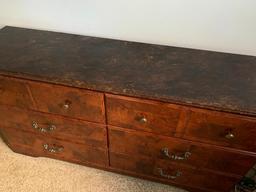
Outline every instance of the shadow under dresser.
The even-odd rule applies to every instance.
[[[15,152],[36,157],[49,157],[151,180],[180,187],[195,192],[229,192],[253,166],[256,162],[256,57],[189,49],[115,40],[12,27],[5,27],[0,32],[0,133],[7,145]]]

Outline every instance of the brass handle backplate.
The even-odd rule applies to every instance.
[[[32,127],[37,130],[41,132],[50,132],[56,129],[56,126],[54,125],[49,125],[49,127],[45,128],[40,127],[37,122],[33,121],[35,122],[32,122]]]
[[[164,178],[173,180],[181,176],[182,174],[182,172],[178,171],[173,175],[171,175],[164,173],[163,169],[162,168],[158,168],[158,169],[160,176]]]
[[[46,150],[51,153],[55,153],[62,152],[64,149],[64,147],[60,146],[53,145],[51,148],[48,144],[44,144],[43,146],[45,150]]]
[[[169,150],[168,148],[164,148],[163,147],[162,152],[164,155],[164,156],[170,158],[168,159],[177,160],[187,160],[191,155],[190,151],[189,153],[188,151],[180,155],[175,154],[171,154],[170,155]]]

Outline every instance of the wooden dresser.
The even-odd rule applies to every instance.
[[[34,30],[11,27],[5,27],[0,32],[0,132],[7,145],[15,152],[37,157],[48,157],[67,161],[173,185],[195,192],[229,192],[256,162],[256,57],[146,44]]]

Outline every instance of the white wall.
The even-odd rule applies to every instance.
[[[256,55],[256,0],[39,0],[0,0],[0,25],[9,25],[66,32],[80,34],[144,42],[196,48],[244,54]]]

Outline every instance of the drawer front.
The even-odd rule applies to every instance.
[[[76,143],[80,143],[88,146],[100,148],[107,148],[107,142],[106,127],[103,125],[65,118],[52,115],[29,111],[25,111],[17,108],[6,106],[0,106],[0,127],[13,128],[30,132],[37,133],[45,138],[50,137],[59,138],[59,139],[71,141]]]
[[[140,130],[166,135],[173,135],[175,134],[179,119],[181,109],[179,106],[157,102],[150,101],[125,97],[107,95],[106,103],[107,107],[107,111],[108,123],[112,125],[132,129]]]
[[[26,84],[25,81],[21,81],[13,78],[11,78],[0,76],[0,104],[15,106],[22,108],[31,109],[35,108],[34,107],[31,97],[30,97],[28,89]]]
[[[256,156],[253,156],[234,152],[223,149],[212,147],[214,146],[204,145],[179,139],[172,138],[134,131],[125,131],[121,129],[114,127],[109,127],[109,143],[110,151],[116,153],[125,154],[131,156],[141,156],[154,159],[158,159],[162,160],[166,162],[173,162],[184,165],[193,167],[202,168],[205,170],[211,170],[231,174],[239,175],[243,176],[256,162]]]
[[[167,163],[160,160],[157,161],[145,158],[135,156],[131,156],[114,153],[110,153],[110,166],[118,169],[125,170],[139,174],[145,175],[147,176],[151,176],[167,183],[174,184],[183,185],[189,187],[193,187],[201,189],[205,189],[205,191],[217,191],[228,192],[232,189],[236,182],[240,181],[240,178],[223,176],[222,175],[205,172],[183,166],[175,165],[177,164]]]
[[[30,86],[32,94],[37,106],[39,111],[50,113],[67,116],[71,117],[90,121],[94,122],[105,123],[104,100],[103,94],[91,91],[83,90],[62,86],[40,83],[34,83],[30,82]]]
[[[108,163],[108,159],[107,150],[102,150],[89,147],[86,146],[58,140],[50,138],[41,137],[40,135],[32,134],[20,131],[14,129],[10,129],[2,128],[1,131],[5,141],[7,142],[9,146],[13,151],[27,155],[34,156],[48,157],[77,163],[84,164],[93,164],[101,166],[106,166]]]
[[[206,110],[191,110],[190,117],[187,123],[183,137],[184,139],[194,140],[202,142],[230,147],[249,151],[256,152],[256,119],[248,118],[239,115],[235,115],[218,112],[214,112]]]

